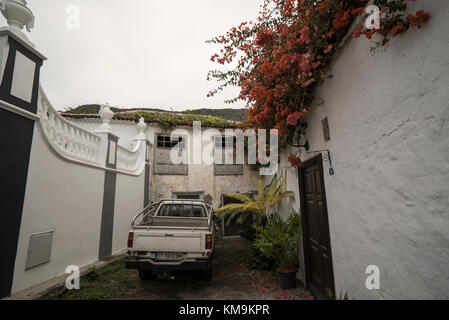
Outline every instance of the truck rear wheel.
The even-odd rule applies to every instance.
[[[213,273],[213,264],[211,260],[210,267],[207,269],[202,271],[201,276],[204,280],[211,280]]]
[[[144,270],[140,269],[138,270],[139,276],[139,278],[143,281],[147,281],[151,280],[152,276],[152,271],[150,270]]]

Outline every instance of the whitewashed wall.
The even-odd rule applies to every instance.
[[[312,150],[329,149],[335,171],[334,177],[328,174],[329,163],[324,161],[324,169],[336,290],[336,294],[347,293],[356,299],[449,299],[449,143],[449,2],[444,0],[409,2],[410,11],[424,9],[432,14],[430,22],[419,30],[415,29],[393,39],[390,44],[371,53],[368,39],[352,39],[331,70],[332,78],[319,88],[316,96],[325,101],[318,107],[318,100],[307,120],[309,126],[307,136]],[[378,265],[381,271],[381,290],[367,290],[365,268],[369,265]],[[324,143],[321,120],[327,117],[329,121],[331,141]],[[292,169],[288,176],[289,185],[296,190],[297,173]],[[283,164],[290,153],[284,151],[282,157]],[[303,152],[302,159],[310,157]]]
[[[66,267],[72,264],[83,266],[98,260],[101,216],[103,200],[104,171],[77,165],[63,161],[52,152],[48,148],[40,130],[36,125],[34,134],[26,192],[13,283],[13,293],[17,292],[49,279],[63,274]],[[51,262],[26,271],[25,270],[29,240],[30,235],[54,230],[54,235]]]
[[[112,249],[114,254],[120,252],[127,246],[128,234],[132,218],[142,210],[144,205],[144,173],[137,177],[120,174],[117,177],[117,182],[115,198],[115,208],[113,238]]]
[[[105,170],[66,160],[54,151],[48,141],[40,125],[35,125],[25,197],[12,290],[13,294],[53,278],[64,274],[67,266],[74,265],[82,267],[98,261],[105,180]],[[143,209],[144,201],[144,172],[137,175],[117,173],[112,246],[112,253],[116,254],[126,249],[128,232],[133,217]],[[25,270],[30,236],[34,234],[54,231],[50,262]],[[134,134],[138,131],[134,125]]]

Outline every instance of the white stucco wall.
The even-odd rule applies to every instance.
[[[129,228],[132,220],[144,207],[144,173],[137,177],[119,174],[117,177],[117,182],[115,200],[115,205],[114,224],[112,250],[114,254],[119,252],[126,248],[127,244]]]
[[[324,161],[324,169],[336,290],[336,294],[347,293],[357,299],[449,299],[449,137],[449,2],[444,0],[409,2],[410,11],[424,9],[432,14],[431,21],[419,30],[414,29],[393,39],[386,47],[380,48],[374,53],[369,52],[371,43],[366,39],[353,39],[336,62],[331,71],[333,78],[327,80],[319,89],[315,96],[325,101],[322,105],[314,107],[307,121],[309,125],[307,136],[312,150],[330,149],[335,175],[329,176],[329,163]],[[369,265],[378,265],[381,271],[380,290],[367,290],[365,268]],[[331,140],[325,144],[321,122],[327,116],[329,121]],[[290,172],[288,180],[297,181],[296,172]],[[284,162],[290,153],[285,151],[282,157]],[[303,152],[302,159],[310,157]]]
[[[98,260],[101,216],[103,199],[104,177],[104,171],[77,165],[63,161],[50,151],[39,129],[36,124],[34,133],[20,233],[13,283],[13,293],[17,292],[57,276],[64,274],[67,266],[74,264],[80,267],[89,264]],[[25,267],[30,234],[54,231],[51,262],[25,271]]]
[[[64,274],[67,266],[74,265],[82,267],[92,263],[98,261],[105,178],[105,170],[67,161],[56,154],[47,143],[38,123],[36,123],[33,139],[24,205],[14,275],[12,292],[13,294],[45,281]],[[138,176],[125,175],[118,173],[116,186],[112,250],[114,254],[126,249],[128,232],[132,218],[143,209],[144,179],[144,173]],[[50,263],[49,262],[25,271],[30,235],[49,231],[54,231]]]

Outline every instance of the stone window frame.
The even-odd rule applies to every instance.
[[[172,198],[175,199],[183,199],[181,198],[177,198],[180,196],[186,196],[191,195],[198,196],[199,201],[200,200],[204,200],[205,196],[205,192],[203,191],[194,191],[192,192],[172,192]],[[196,198],[191,198],[194,199]]]
[[[172,135],[163,132],[159,133],[155,133],[154,137],[155,137],[154,145],[153,164],[153,175],[166,176],[188,176],[189,169],[187,164],[164,164],[170,166],[182,166],[186,168],[185,173],[164,173],[158,172],[158,165],[163,165],[157,163],[157,150],[162,149],[170,150],[174,148],[181,150],[187,148],[186,141],[188,141],[188,136],[184,135]],[[174,137],[179,139],[177,142],[170,139]],[[161,142],[160,137],[164,137],[162,145]]]

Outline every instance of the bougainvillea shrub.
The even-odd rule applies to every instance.
[[[407,8],[407,3],[417,0],[398,0],[394,1],[382,0],[377,0],[373,3],[380,8],[380,24],[378,29],[374,28],[368,29],[363,23],[354,33],[354,37],[357,38],[364,34],[367,39],[372,39],[375,34],[380,35],[380,41],[376,43],[380,45],[385,45],[393,35],[395,36],[405,32],[411,28],[420,28],[423,24],[428,22],[431,17],[430,14],[422,10],[417,11],[415,14],[410,14],[406,15],[402,14]]]
[[[220,52],[212,56],[211,60],[222,65],[227,65],[232,69],[226,70],[212,70],[207,79],[220,81],[220,86],[209,93],[209,97],[230,86],[239,86],[241,90],[239,96],[229,102],[240,100],[247,101],[249,118],[245,123],[245,127],[270,129],[275,128],[279,130],[280,139],[286,139],[296,128],[298,124],[310,111],[315,89],[327,76],[327,71],[340,42],[345,36],[357,16],[366,14],[367,0],[264,0],[261,8],[260,15],[256,21],[244,22],[233,28],[224,35],[216,37],[207,42],[222,45]],[[418,28],[430,19],[430,14],[420,10],[414,14],[404,15],[409,2],[415,0],[375,0],[373,4],[379,7],[380,15],[380,29],[367,28],[362,18],[361,25],[354,33],[355,37],[365,36],[371,40],[375,35],[380,37],[377,43],[386,44],[392,36],[396,36],[412,28]],[[300,166],[300,159],[290,158],[292,166]]]

